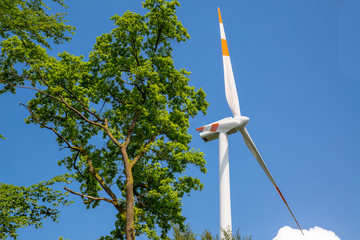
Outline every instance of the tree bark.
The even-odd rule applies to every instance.
[[[122,149],[123,156],[124,156],[126,183],[126,190],[125,188],[126,194],[126,240],[135,240],[134,221],[134,191],[133,187],[134,183],[133,181],[132,166],[129,162],[127,156],[126,150]]]
[[[135,240],[134,225],[134,205],[133,186],[133,179],[132,172],[130,168],[129,167],[126,171],[127,180],[126,181],[126,239],[129,240]]]

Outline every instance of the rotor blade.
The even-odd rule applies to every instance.
[[[235,118],[236,117],[241,116],[239,103],[238,96],[235,83],[232,67],[229,54],[226,38],[223,24],[220,11],[220,8],[218,8],[219,20],[221,38],[222,50],[223,61],[224,75],[225,88],[226,98],[229,106]]]
[[[216,122],[216,123],[209,124],[202,127],[196,129],[196,131],[203,131],[216,132],[218,128],[219,124],[219,123]]]
[[[250,136],[246,128],[241,128],[243,129],[239,129],[247,146],[254,156],[274,186],[279,194],[283,201],[286,205],[288,209],[296,223],[302,234],[304,235],[300,226],[294,215],[291,210],[285,199],[268,169],[260,154]]]

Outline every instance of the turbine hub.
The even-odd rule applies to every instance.
[[[238,127],[238,129],[241,129],[245,127],[249,121],[250,119],[248,117],[244,116],[240,116],[238,117],[233,118],[237,120],[240,122],[240,123]]]

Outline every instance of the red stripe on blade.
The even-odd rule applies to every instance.
[[[204,131],[204,127],[199,127],[201,128],[197,128],[196,131]]]
[[[210,133],[211,132],[216,132],[217,129],[219,125],[219,123],[215,123],[211,125]]]
[[[282,194],[277,186],[276,185],[276,189],[281,197],[285,204],[287,204],[287,203]]]
[[[297,225],[303,236],[304,236],[304,234],[299,224],[291,210],[282,194],[277,186],[276,185],[276,189],[284,202],[286,205],[291,214]]]

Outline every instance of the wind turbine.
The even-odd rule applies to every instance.
[[[220,11],[220,7],[218,9],[221,39],[224,72],[225,92],[228,104],[233,114],[233,117],[229,117],[196,129],[198,131],[200,131],[200,136],[206,143],[219,138],[219,183],[220,205],[220,233],[221,239],[224,237],[223,230],[232,230],[231,218],[230,187],[229,170],[229,160],[228,139],[228,135],[235,133],[238,131],[241,133],[245,143],[260,165],[275,188],[291,214],[302,234],[303,234],[302,230],[285,199],[268,169],[246,128],[249,118],[241,115],[237,92],[230,59],[225,33]]]

